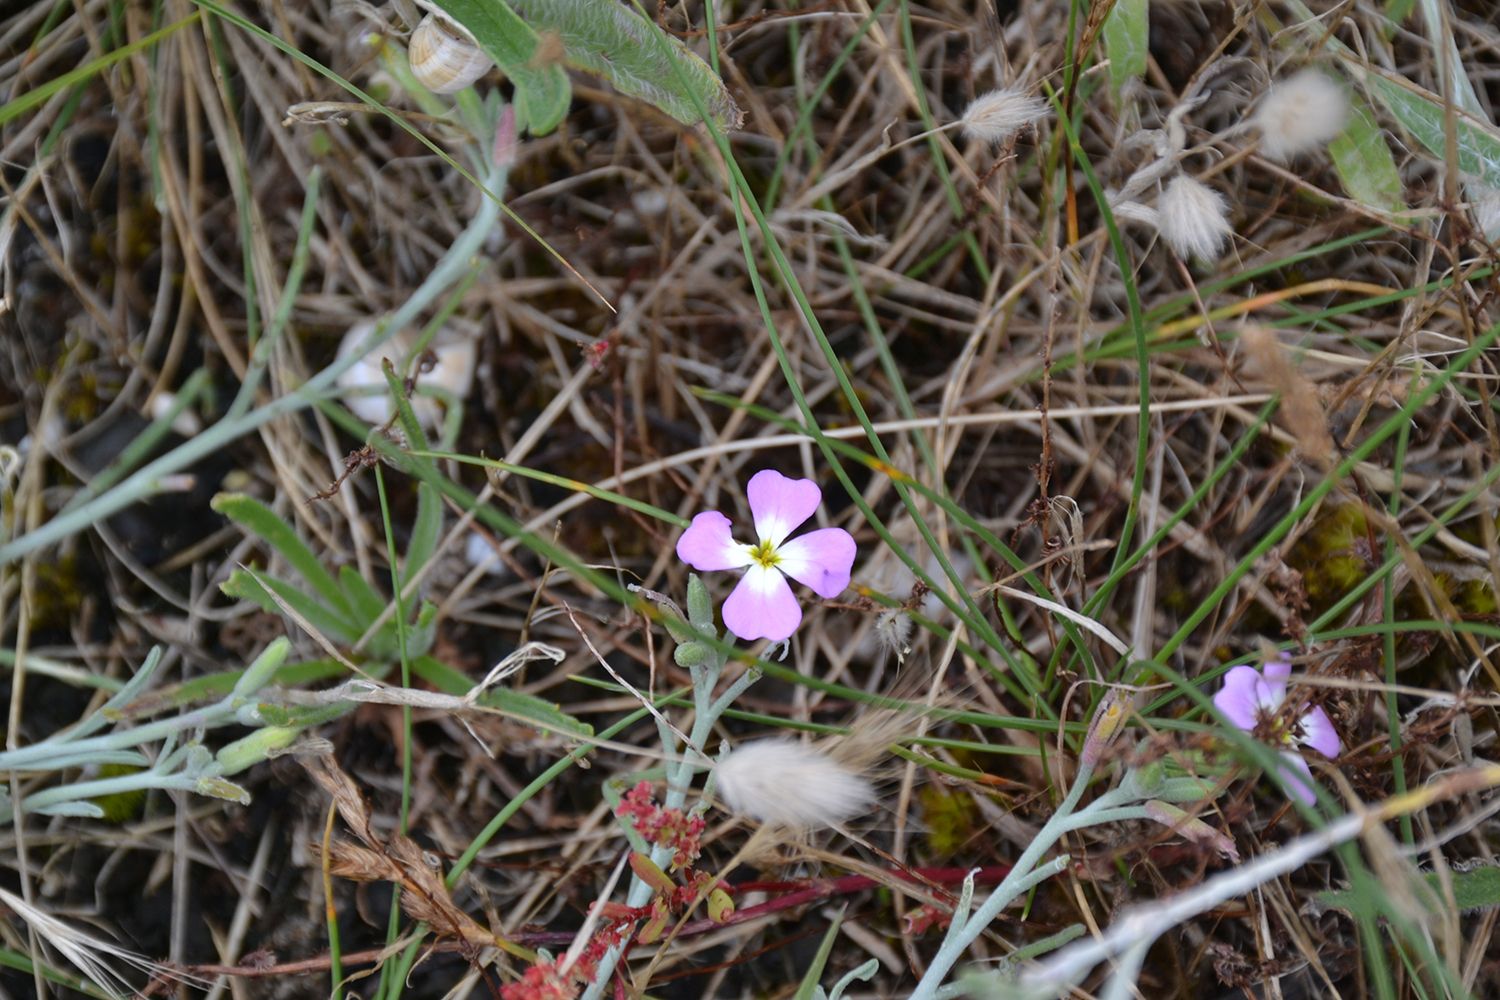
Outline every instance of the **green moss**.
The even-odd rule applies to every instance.
[[[144,806],[146,795],[144,788],[97,797],[90,800],[103,811],[105,821],[116,824],[122,824],[139,817]],[[143,769],[126,765],[106,764],[99,767],[97,777],[101,779],[137,774]]]
[[[1327,509],[1321,513],[1310,530],[1301,537],[1288,554],[1286,563],[1300,573],[1310,605],[1315,612],[1326,609],[1364,579],[1373,566],[1365,516],[1360,506],[1348,504]]]
[[[917,796],[923,812],[927,849],[932,859],[936,861],[945,860],[958,852],[977,830],[980,822],[977,806],[969,794],[928,784],[918,791]]]
[[[66,629],[81,611],[85,589],[80,579],[77,554],[69,553],[47,560],[38,560],[35,565],[35,583],[32,595],[30,627],[35,631],[54,629]]]

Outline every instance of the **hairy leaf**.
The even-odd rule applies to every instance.
[[[554,32],[562,39],[567,61],[578,69],[606,78],[621,92],[651,104],[680,122],[691,124],[701,121],[700,104],[722,130],[739,128],[743,115],[712,68],[680,42],[618,0],[509,0],[512,6],[536,29]]]

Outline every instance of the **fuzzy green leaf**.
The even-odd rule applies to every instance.
[[[268,684],[285,661],[291,649],[291,642],[284,636],[273,640],[245,670],[235,685],[232,694],[238,698],[248,698]]]
[[[696,574],[690,574],[687,587],[687,606],[689,622],[696,628],[705,634],[715,634],[713,605],[706,587]]]
[[[535,28],[557,33],[562,39],[567,61],[576,68],[609,80],[618,91],[651,104],[685,125],[701,121],[700,106],[706,110],[720,130],[738,129],[743,116],[722,82],[710,66],[681,43],[619,0],[509,0],[510,4]]]
[[[491,57],[515,86],[514,103],[518,127],[539,136],[553,131],[566,115],[571,97],[570,83],[562,67],[557,65],[537,65],[541,41],[536,31],[506,4],[495,0],[434,0],[435,4],[470,32],[483,50]]]
[[[1484,864],[1466,871],[1453,870],[1449,873],[1455,905],[1458,912],[1467,912],[1500,907],[1500,866]],[[1318,893],[1318,899],[1329,908],[1358,912],[1365,903],[1359,892],[1355,888]],[[1429,901],[1435,903],[1445,899],[1442,878],[1437,872],[1422,873],[1420,882]]]
[[[1439,159],[1446,158],[1445,115],[1440,99],[1411,83],[1371,69],[1367,77],[1375,94],[1393,115],[1431,154]],[[1500,130],[1455,108],[1453,112],[1458,167],[1464,173],[1479,179],[1488,186],[1500,188]]]
[[[1142,78],[1146,72],[1149,49],[1149,0],[1117,0],[1103,24],[1103,38],[1109,60],[1109,73],[1112,91],[1117,95],[1129,80]]]
[[[1395,214],[1406,210],[1403,194],[1403,185],[1384,132],[1375,121],[1372,113],[1364,102],[1356,100],[1345,128],[1329,145],[1329,152],[1347,194],[1353,199],[1370,207]]]

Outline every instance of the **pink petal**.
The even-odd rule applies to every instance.
[[[1313,805],[1316,801],[1316,793],[1313,785],[1311,768],[1305,759],[1299,754],[1293,751],[1281,751],[1283,764],[1278,770],[1278,776],[1284,781],[1287,788],[1294,798],[1306,805]]]
[[[780,642],[790,637],[800,623],[802,615],[800,607],[781,571],[754,564],[745,574],[722,606],[722,616],[727,629],[742,640],[767,639]]]
[[[852,536],[842,528],[828,528],[813,531],[786,542],[777,548],[778,568],[789,576],[813,589],[821,598],[837,597],[849,585],[856,547]]]
[[[1263,669],[1263,675],[1267,682],[1284,686],[1289,678],[1292,668],[1291,660],[1283,653],[1277,653],[1272,660],[1266,663]]]
[[[1266,716],[1271,716],[1276,714],[1285,699],[1287,689],[1285,683],[1276,681],[1268,681],[1261,679],[1257,679],[1255,690],[1255,697],[1262,714]]]
[[[735,542],[730,534],[731,521],[719,511],[699,513],[679,538],[676,547],[678,557],[694,569],[704,572],[739,568],[750,565],[752,559],[746,546]]]
[[[812,480],[787,478],[774,470],[767,469],[756,473],[747,484],[747,492],[758,541],[768,541],[777,548],[790,533],[812,516],[821,501],[821,490]]]
[[[1300,730],[1298,741],[1301,745],[1309,746],[1330,759],[1336,758],[1341,750],[1341,744],[1335,727],[1323,707],[1313,707],[1299,719],[1298,724]]]
[[[1213,698],[1215,706],[1234,726],[1248,732],[1254,729],[1257,721],[1257,710],[1259,703],[1256,690],[1265,686],[1260,673],[1251,667],[1242,665],[1233,668],[1224,675],[1222,688]]]

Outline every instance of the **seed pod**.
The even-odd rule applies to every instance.
[[[492,67],[492,61],[464,29],[445,18],[429,13],[421,21],[411,36],[408,54],[410,66],[417,79],[432,92],[444,94],[453,93],[472,85]]]

